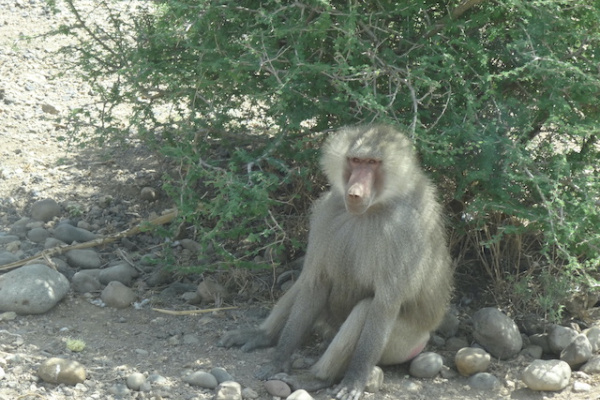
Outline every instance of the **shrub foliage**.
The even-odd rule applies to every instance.
[[[250,0],[242,2],[225,1],[169,0],[119,2],[99,0],[94,10],[85,9],[75,0],[57,0],[56,9],[65,11],[71,18],[58,32],[74,36],[74,45],[64,49],[101,99],[92,107],[72,111],[70,126],[74,129],[92,125],[97,139],[114,141],[135,135],[181,164],[181,179],[170,181],[168,188],[187,221],[195,223],[197,239],[218,249],[219,261],[230,263],[249,261],[269,247],[292,254],[303,245],[302,218],[311,200],[322,188],[315,161],[322,133],[343,125],[376,121],[406,126],[443,195],[452,224],[452,244],[461,272],[489,278],[495,289],[506,290],[506,285],[518,287],[508,298],[518,305],[527,290],[537,308],[557,316],[566,288],[593,284],[600,257],[599,171],[600,83],[600,10],[593,0],[516,0],[498,1],[484,0],[395,2]]]

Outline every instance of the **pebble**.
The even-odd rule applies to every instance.
[[[242,400],[242,389],[240,384],[236,382],[232,381],[226,381],[221,383],[217,386],[215,395],[214,400]]]
[[[264,383],[264,386],[268,393],[274,396],[285,398],[291,394],[291,390],[289,386],[285,382],[278,380],[269,380]]]
[[[71,280],[71,285],[74,291],[80,293],[87,293],[94,292],[102,290],[103,286],[100,282],[97,277],[100,270],[96,269],[92,269],[88,270],[83,270],[76,272],[73,276]]]
[[[579,334],[575,330],[571,328],[558,325],[554,325],[549,329],[548,339],[549,347],[553,353],[559,355],[575,338]]]
[[[468,378],[467,383],[470,387],[476,390],[489,391],[495,391],[499,390],[502,386],[501,382],[493,375],[489,373],[485,372],[481,372],[473,375]]]
[[[535,345],[530,345],[526,347],[519,353],[523,356],[527,358],[534,359],[539,359],[542,357],[543,353],[543,349],[541,346]]]
[[[55,357],[45,360],[40,366],[37,372],[39,377],[46,382],[57,384],[62,384],[73,385],[84,382],[86,378],[86,369],[79,363],[77,361],[64,359]]]
[[[583,334],[579,334],[581,335],[576,336],[566,348],[564,348],[560,354],[560,359],[566,362],[573,368],[575,368],[583,364],[589,360],[593,355],[592,351],[592,347],[587,336]]]
[[[72,244],[74,242],[82,243],[96,239],[98,236],[91,232],[84,229],[78,228],[66,223],[59,224],[54,230],[53,235],[54,237],[68,244]]]
[[[571,376],[571,369],[568,363],[561,360],[535,360],[523,371],[522,378],[523,382],[532,390],[547,391],[556,391],[564,389],[569,384],[569,380]]]
[[[128,376],[126,382],[128,388],[137,391],[139,391],[146,381],[144,374],[137,372],[135,372]]]
[[[0,276],[0,310],[7,311],[13,311],[19,314],[39,314],[44,313],[53,308],[59,301],[63,299],[69,290],[70,286],[68,279],[60,273],[42,264],[30,264],[8,272]]]
[[[371,393],[378,393],[383,385],[384,377],[383,371],[379,366],[375,366],[372,370],[370,374],[365,387],[365,391]]]
[[[553,353],[553,351],[550,346],[549,341],[549,337],[548,333],[542,333],[540,334],[534,334],[530,336],[529,337],[529,341],[531,345],[536,345],[541,347],[543,352],[543,353],[548,354]]]
[[[581,366],[579,370],[588,374],[600,374],[600,356],[596,355],[597,356],[594,356],[589,360],[582,366]]]
[[[105,285],[112,281],[117,281],[127,286],[130,286],[134,278],[138,276],[138,273],[136,269],[127,263],[119,263],[119,264],[109,267],[102,269],[98,275],[98,279],[101,283]]]
[[[91,249],[75,249],[67,252],[66,255],[67,261],[71,266],[75,268],[88,269],[95,269],[99,268],[102,264],[100,257],[96,251]]]
[[[11,253],[10,252],[0,251],[0,265],[10,264],[19,260],[19,258]]]
[[[108,392],[113,395],[119,398],[125,397],[129,396],[130,392],[129,388],[124,384],[120,383],[118,383],[113,385],[108,388]]]
[[[489,307],[478,310],[473,316],[473,336],[480,345],[495,357],[501,359],[508,359],[518,354],[522,347],[523,341],[518,328],[514,321],[496,308]]]
[[[446,313],[443,320],[439,326],[435,331],[444,337],[449,338],[454,337],[457,333],[459,328],[460,322],[458,315],[458,311],[455,307],[451,307]]]
[[[438,354],[431,352],[426,352],[420,354],[411,361],[409,371],[410,375],[419,378],[432,378],[438,375],[443,365],[443,358]]]
[[[218,384],[217,380],[212,374],[202,371],[195,371],[183,377],[182,380],[186,383],[191,385],[209,389],[215,389]]]
[[[491,362],[491,356],[484,349],[468,347],[460,350],[456,353],[455,360],[455,364],[460,374],[464,376],[470,376],[487,370]]]
[[[101,299],[107,306],[115,308],[124,308],[128,307],[135,301],[137,297],[133,290],[119,282],[113,281],[108,284],[101,292]]]
[[[579,381],[575,381],[573,385],[573,391],[576,393],[581,393],[590,392],[592,388],[590,384],[583,382]]]
[[[314,398],[305,390],[301,389],[295,391],[289,395],[286,399],[287,400],[314,400]]]
[[[34,228],[30,230],[27,234],[27,238],[31,241],[35,243],[43,243],[50,237],[50,233],[49,231],[43,228],[39,227],[38,228]]]
[[[600,351],[600,327],[596,326],[587,329],[582,332],[587,336],[590,343],[592,347],[592,352],[594,353],[598,352],[599,349]]]
[[[219,384],[228,381],[234,381],[234,379],[224,368],[218,367],[216,367],[211,369],[210,373],[216,378]]]
[[[446,349],[449,351],[457,351],[465,347],[469,347],[469,343],[468,342],[465,338],[461,337],[453,337],[446,340]]]
[[[242,398],[245,399],[257,399],[259,396],[257,392],[253,389],[248,387],[242,390]]]
[[[32,206],[31,211],[31,215],[33,219],[46,222],[50,220],[59,215],[60,211],[60,207],[56,201],[52,199],[44,199],[35,202]]]
[[[12,235],[0,234],[0,245],[3,245],[11,243],[19,240],[20,239],[18,236]]]

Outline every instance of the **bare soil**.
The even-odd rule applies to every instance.
[[[147,307],[120,309],[103,308],[92,304],[89,297],[71,293],[51,311],[43,315],[18,316],[15,320],[0,321],[0,366],[5,372],[0,377],[0,399],[112,399],[111,388],[124,382],[131,372],[156,373],[166,378],[166,382],[145,393],[132,391],[121,398],[138,399],[211,399],[215,392],[187,385],[180,380],[187,372],[223,366],[244,387],[253,388],[262,400],[270,397],[252,374],[268,359],[269,349],[246,354],[237,349],[221,349],[215,344],[222,333],[235,327],[257,324],[272,305],[239,305],[240,309],[196,315],[167,315]],[[54,38],[35,37],[59,25],[66,14],[53,15],[42,0],[0,0],[0,231],[5,231],[19,218],[27,215],[31,202],[43,198],[52,198],[63,204],[68,201],[91,205],[99,196],[110,194],[130,205],[124,218],[148,218],[152,212],[159,213],[169,206],[169,200],[148,204],[139,200],[139,188],[147,184],[155,184],[162,165],[160,159],[142,149],[79,149],[59,140],[66,132],[55,121],[56,115],[65,115],[74,107],[92,100],[88,86],[71,75],[56,79],[51,78],[61,69],[60,58],[52,53],[62,44]],[[470,389],[462,376],[421,380],[408,377],[407,366],[384,368],[385,380],[381,393],[364,395],[366,399],[482,399],[500,398],[523,399],[600,399],[600,386],[598,377],[576,376],[572,379],[592,384],[591,392],[576,394],[570,385],[560,393],[540,393],[525,389],[518,377],[528,361],[519,359],[506,362],[494,361],[490,370],[505,386],[497,392],[480,392]],[[41,361],[53,356],[65,357],[79,361],[87,369],[88,377],[85,383],[73,387],[43,383],[35,373]],[[66,346],[66,338],[82,339],[87,345],[82,352],[70,352]],[[152,298],[159,289],[138,284],[139,299]],[[163,301],[161,308],[181,308],[180,298]],[[452,367],[453,353],[432,349],[441,353]],[[328,392],[315,393],[316,399],[328,399]],[[312,358],[314,350],[305,349],[302,354]]]

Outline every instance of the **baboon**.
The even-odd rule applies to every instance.
[[[334,390],[337,399],[356,400],[362,396],[369,375],[376,364],[386,365],[402,363],[413,358],[423,350],[431,334],[444,316],[451,292],[452,280],[451,262],[446,242],[445,231],[435,189],[419,167],[411,141],[401,132],[388,126],[345,127],[328,139],[324,147],[321,165],[332,187],[314,205],[311,219],[307,251],[303,269],[297,281],[277,303],[268,317],[258,328],[228,332],[218,344],[225,347],[240,346],[244,351],[277,345],[272,360],[255,375],[262,380],[282,371],[289,372],[292,354],[314,327],[333,334],[331,342],[322,356],[310,370],[315,380],[297,384],[308,390],[326,387],[342,380]]]

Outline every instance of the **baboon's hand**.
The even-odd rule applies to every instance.
[[[248,329],[244,330],[237,330],[226,333],[217,344],[220,347],[225,347],[227,348],[235,346],[239,346],[243,352],[248,352],[257,348],[272,346],[272,341],[264,331],[259,329]]]
[[[358,387],[361,386],[357,382],[351,383],[346,383],[345,378],[334,390],[335,398],[339,400],[359,400],[362,396],[364,392],[364,387]]]

